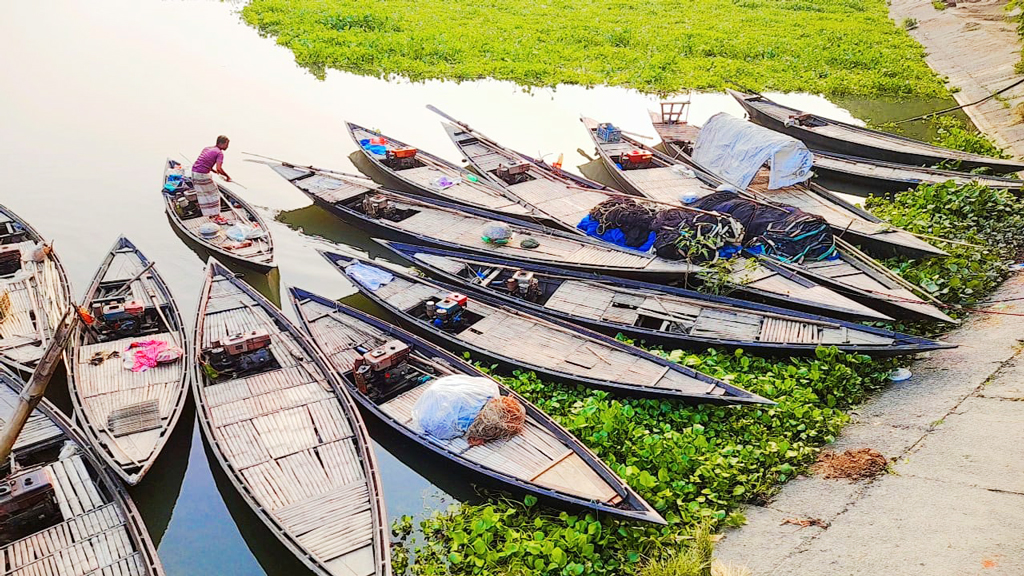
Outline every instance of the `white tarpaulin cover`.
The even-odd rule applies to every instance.
[[[769,189],[775,189],[796,184],[812,176],[813,156],[802,142],[791,137],[723,113],[718,113],[710,118],[701,129],[694,147],[693,161],[741,189],[746,188],[766,161],[770,167]]]

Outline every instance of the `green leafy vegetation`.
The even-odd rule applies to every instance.
[[[817,458],[820,447],[832,441],[848,419],[845,412],[885,384],[888,375],[901,361],[872,359],[820,347],[813,358],[770,359],[713,350],[695,353],[678,350],[653,352],[777,401],[775,406],[746,407],[684,406],[672,401],[617,398],[600,391],[542,382],[532,373],[517,373],[501,379],[570,430],[663,515],[669,525],[658,527],[552,510],[530,497],[521,502],[497,497],[482,505],[461,504],[421,521],[416,532],[408,518],[396,525],[395,572],[419,575],[665,575],[706,576],[712,552],[700,529],[716,530],[745,522],[737,507],[744,502],[762,502]],[[874,213],[909,231],[957,241],[942,245],[952,256],[919,261],[891,260],[889,266],[949,305],[970,307],[982,301],[1010,273],[1006,263],[1024,253],[1024,202],[1007,193],[972,184],[960,187],[947,183],[919,187],[890,199],[873,198],[866,204]]]
[[[939,11],[944,11],[947,7],[947,6],[944,0],[932,0],[932,4],[935,9]]]
[[[654,0],[637,5],[608,0],[528,2],[506,0],[460,5],[428,0],[398,0],[370,3],[347,0],[253,0],[242,9],[242,19],[293,52],[297,62],[321,78],[329,68],[381,77],[399,76],[416,81],[431,79],[473,80],[490,77],[529,86],[567,84],[624,86],[652,93],[669,93],[687,89],[722,90],[731,80],[758,90],[804,91],[832,95],[946,95],[941,80],[923,63],[924,49],[889,19],[886,2],[877,0],[709,0],[703,2]]]
[[[937,131],[937,137],[933,140],[933,144],[962,151],[998,158],[1011,158],[986,135],[970,128],[966,123],[953,116],[937,116],[931,120]],[[948,166],[952,169],[956,169],[956,166]]]
[[[1024,202],[1008,192],[989,188],[974,183],[963,186],[948,183],[923,185],[889,199],[874,197],[868,199],[866,206],[871,212],[894,225],[912,232],[956,241],[957,243],[935,243],[951,254],[949,258],[933,258],[916,261],[896,258],[887,264],[909,281],[921,287],[945,303],[956,306],[974,306],[999,285],[1009,274],[1008,263],[1020,259],[1024,252]]]
[[[410,544],[416,556],[410,571],[418,575],[457,574],[582,574],[609,575],[635,574],[650,561],[685,556],[687,544],[695,541],[688,529],[706,522],[711,527],[743,523],[743,517],[733,511],[742,502],[765,500],[784,481],[815,460],[820,446],[833,440],[848,417],[842,412],[882,385],[894,364],[822,348],[814,358],[775,360],[710,350],[698,355],[674,350],[664,356],[778,401],[775,407],[685,406],[673,401],[615,398],[603,392],[542,382],[529,372],[502,379],[575,434],[663,515],[670,525],[659,527],[554,511],[528,498],[522,503],[500,499],[485,505],[460,505],[420,522],[420,532]]]

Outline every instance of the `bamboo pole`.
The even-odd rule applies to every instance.
[[[13,412],[0,433],[0,463],[8,460],[15,443],[31,414],[42,398],[49,382],[62,356],[63,350],[80,319],[75,306],[71,305],[64,314],[52,339],[28,382],[19,394],[18,403]]]

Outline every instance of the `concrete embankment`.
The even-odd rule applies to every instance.
[[[853,420],[830,450],[874,448],[892,460],[891,473],[856,482],[811,476],[793,480],[768,504],[747,508],[748,525],[728,532],[715,551],[724,562],[749,566],[755,576],[919,576],[961,576],[965,575],[1018,576],[1024,573],[1024,356],[1024,275],[1016,275],[994,294],[988,313],[976,313],[946,339],[961,346],[913,363],[913,378],[893,385],[852,413]],[[805,528],[788,522],[821,520]]]
[[[909,33],[926,48],[928,65],[941,75],[948,77],[950,86],[960,89],[954,96],[961,105],[980,100],[1024,78],[1014,70],[1021,57],[1021,39],[1005,8],[1006,0],[959,1],[956,7],[938,11],[929,0],[890,0],[890,15],[899,26],[908,18],[916,19],[917,26]],[[1024,84],[984,103],[966,108],[966,112],[979,129],[994,139],[996,143],[1018,157],[1024,156],[1024,124],[1015,108],[1024,103]]]

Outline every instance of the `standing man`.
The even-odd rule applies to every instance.
[[[204,148],[198,157],[192,168],[192,179],[201,211],[204,216],[211,218],[220,215],[220,194],[217,184],[213,181],[211,173],[217,173],[224,177],[227,182],[231,182],[231,178],[224,170],[222,166],[224,156],[223,151],[229,147],[229,140],[227,136],[221,135],[217,137],[215,146]]]

